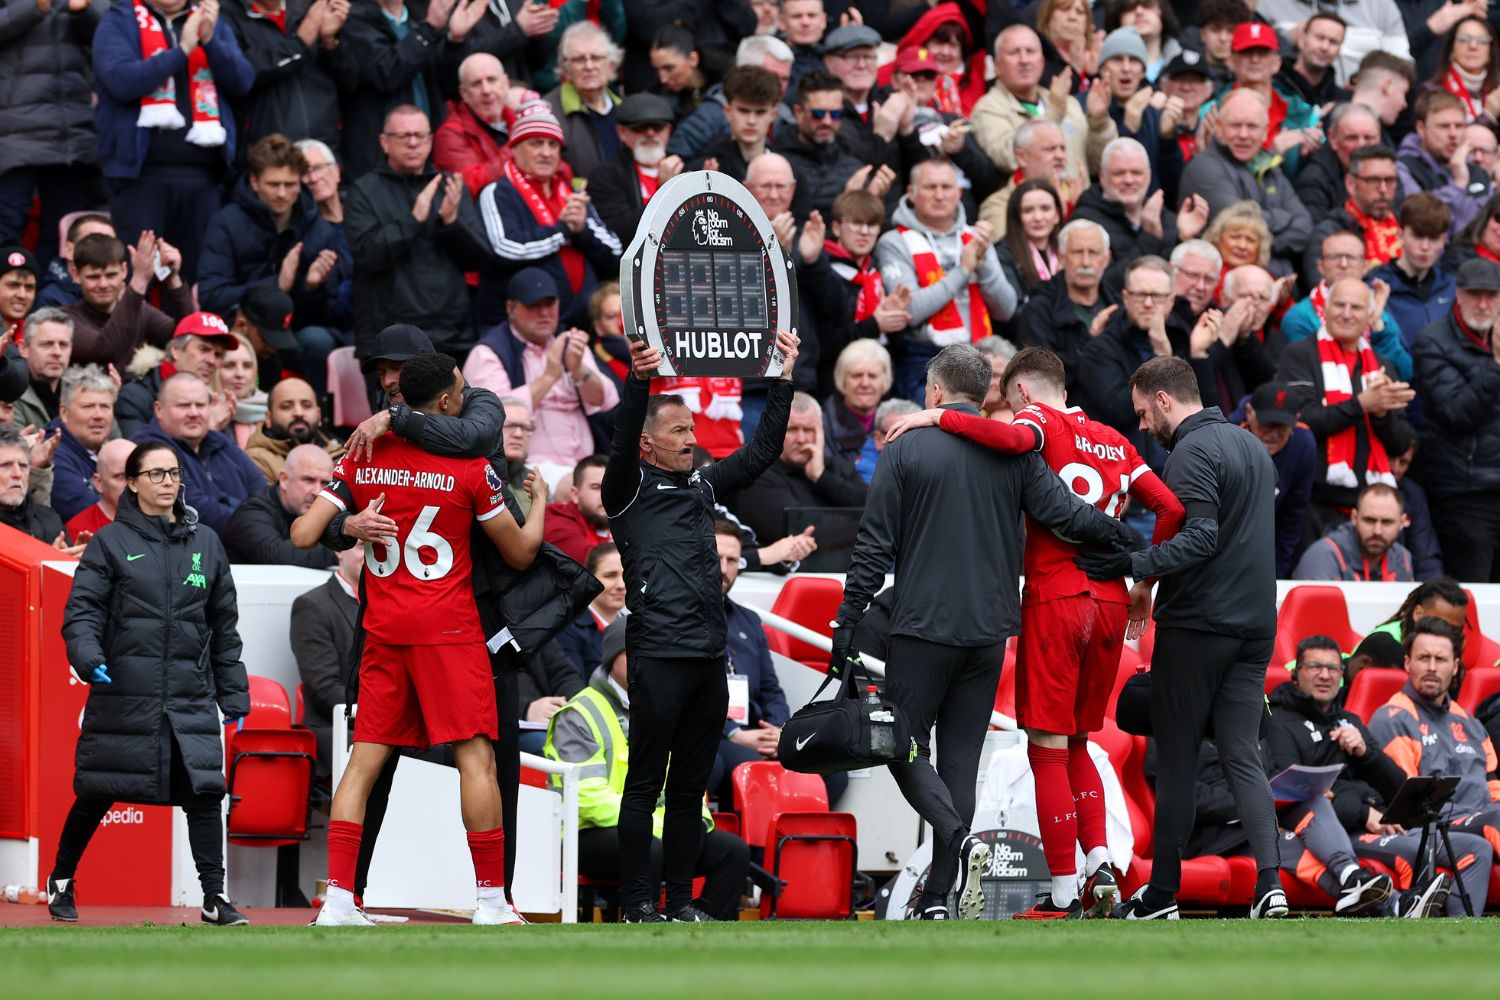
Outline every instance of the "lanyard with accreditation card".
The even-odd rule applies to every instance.
[[[749,707],[750,698],[748,677],[738,674],[735,670],[731,657],[726,656],[727,672],[727,682],[729,697],[728,702],[727,719],[742,727],[748,726],[749,721]]]

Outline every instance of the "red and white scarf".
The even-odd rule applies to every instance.
[[[967,329],[970,343],[976,342],[992,334],[991,319],[978,284],[972,281],[968,286],[969,317],[966,323],[957,306],[956,299],[951,300],[928,320],[932,343],[939,347],[962,342],[962,334]],[[942,281],[946,274],[929,239],[924,233],[902,226],[896,226],[912,255],[919,286],[925,288]],[[973,238],[972,232],[966,228],[962,235],[962,244],[967,245]]]
[[[1444,88],[1450,93],[1459,98],[1465,107],[1467,120],[1472,122],[1478,118],[1483,110],[1481,105],[1485,95],[1480,96],[1480,103],[1476,103],[1472,93],[1460,74],[1456,66],[1451,66],[1444,79]]]
[[[854,319],[859,322],[872,316],[884,295],[883,282],[880,272],[875,268],[873,255],[868,255],[862,264],[856,261],[850,252],[839,243],[832,240],[825,240],[824,249],[829,255],[833,270],[841,277],[858,287]]]
[[[514,160],[507,160],[504,165],[505,175],[520,194],[538,223],[546,228],[556,226],[567,197],[567,186],[560,174],[553,177],[549,183],[550,192],[546,195],[515,165]],[[585,260],[581,252],[568,242],[558,252],[573,292],[578,292],[582,288],[585,275]]]
[[[1353,489],[1378,482],[1396,486],[1396,481],[1390,470],[1386,451],[1373,429],[1369,417],[1366,413],[1363,418],[1369,451],[1362,477],[1356,473],[1357,429],[1352,426],[1329,436],[1326,446],[1326,482],[1332,486]],[[1360,381],[1358,388],[1353,385],[1353,373],[1343,347],[1324,327],[1320,327],[1316,337],[1323,385],[1323,404],[1330,407],[1348,401],[1367,386],[1369,376],[1381,368],[1367,338],[1363,335],[1358,339],[1357,352]]]
[[[187,142],[202,147],[223,146],[228,137],[220,119],[219,101],[205,46],[200,43],[188,57],[188,74],[192,123],[185,137]],[[174,75],[170,75],[153,91],[141,99],[137,127],[176,130],[187,124],[178,109]],[[139,34],[142,58],[147,61],[170,48],[167,36],[156,16],[139,0],[132,1]]]
[[[1321,281],[1314,289],[1310,296],[1310,303],[1321,326],[1324,319],[1326,307],[1326,299],[1328,288],[1326,281]]]

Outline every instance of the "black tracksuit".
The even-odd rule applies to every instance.
[[[1275,874],[1279,859],[1275,813],[1258,742],[1264,678],[1276,631],[1275,576],[1275,467],[1264,447],[1248,432],[1227,422],[1217,407],[1208,407],[1184,419],[1174,433],[1163,479],[1186,508],[1186,522],[1175,538],[1130,557],[1132,578],[1162,577],[1155,612],[1157,638],[1152,657],[1152,723],[1159,753],[1154,862],[1150,886],[1159,893],[1175,894],[1179,887],[1184,844],[1193,830],[1199,749],[1206,734],[1213,737],[1260,871]]]
[[[840,624],[858,624],[893,566],[895,579],[887,668],[888,697],[904,710],[921,752],[914,761],[890,768],[907,801],[934,827],[935,848],[925,896],[928,903],[944,899],[956,874],[956,851],[972,820],[978,763],[1002,665],[1004,641],[1019,629],[1019,581],[1024,541],[1021,512],[1069,537],[1107,547],[1126,538],[1120,523],[1076,498],[1037,454],[1001,455],[961,437],[933,429],[919,429],[886,446],[871,485],[838,616]],[[942,725],[944,754],[936,772],[930,761],[929,735],[935,723]],[[979,412],[970,402],[947,406],[970,415]]]
[[[650,385],[632,375],[626,380],[601,495],[622,560],[627,590],[627,637],[631,751],[619,817],[622,895],[628,908],[656,902],[649,863],[653,812],[665,786],[665,814],[662,838],[667,909],[672,911],[690,902],[692,877],[703,831],[700,811],[728,707],[725,659],[727,629],[713,526],[717,498],[749,487],[780,455],[794,388],[788,379],[774,380],[767,394],[767,407],[751,443],[711,467],[682,473],[667,471],[639,459],[639,443],[646,416]]]

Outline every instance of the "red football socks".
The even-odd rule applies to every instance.
[[[1037,813],[1044,854],[1053,879],[1076,873],[1077,820],[1069,776],[1069,750],[1062,748],[1048,748],[1030,741],[1027,751],[1034,779]]]
[[[466,833],[476,876],[476,886],[479,890],[492,889],[503,889],[505,882],[505,845],[503,828],[498,827],[487,831]]]
[[[1078,840],[1086,854],[1098,848],[1107,848],[1106,814],[1103,785],[1094,762],[1089,753],[1086,738],[1073,738],[1069,740],[1067,768],[1077,819]]]
[[[355,876],[362,835],[362,824],[345,821],[330,821],[328,831],[328,847],[329,867],[328,883],[330,887],[341,888],[353,894],[355,887]]]

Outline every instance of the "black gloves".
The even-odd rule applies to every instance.
[[[1113,542],[1113,549],[1117,552],[1130,553],[1143,550],[1149,547],[1150,543],[1134,529],[1122,521],[1118,521],[1118,528],[1117,537]]]
[[[1083,550],[1075,556],[1074,563],[1091,579],[1097,581],[1109,581],[1125,576],[1131,569],[1131,557],[1129,552],[1103,552],[1095,550]]]
[[[847,663],[858,656],[854,646],[855,625],[834,622],[832,633],[832,647],[829,666],[829,672],[832,676],[841,677]]]

